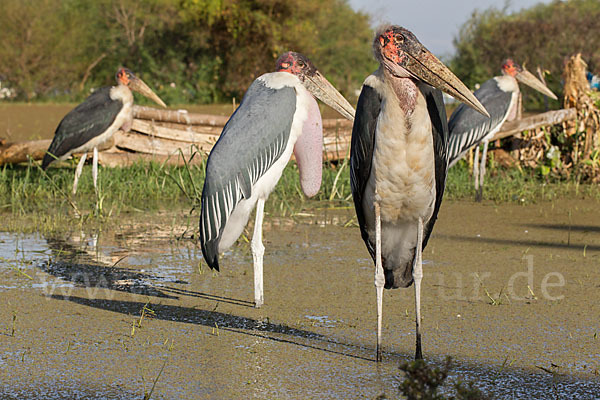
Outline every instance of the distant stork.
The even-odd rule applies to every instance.
[[[511,59],[506,59],[501,67],[502,75],[493,78],[483,83],[479,89],[474,92],[475,97],[482,103],[491,116],[487,118],[462,104],[453,112],[448,123],[450,132],[449,147],[449,166],[452,166],[466,154],[471,148],[476,147],[473,169],[473,173],[475,184],[476,200],[481,202],[485,173],[487,152],[489,142],[500,129],[504,122],[514,120],[518,115],[519,81],[553,99],[558,99],[544,84],[533,75]],[[483,141],[483,152],[479,166],[479,145]]]
[[[381,328],[383,288],[409,287],[414,281],[416,309],[416,358],[422,358],[420,324],[420,292],[422,275],[422,250],[426,245],[438,214],[445,186],[447,159],[448,127],[441,89],[451,95],[487,115],[484,108],[462,82],[417,40],[410,31],[398,26],[384,26],[376,34],[373,45],[375,56],[380,65],[378,70],[366,78],[358,102],[351,143],[351,186],[362,237],[375,263],[375,282],[377,298],[377,360],[381,361]]]
[[[96,187],[97,179],[98,146],[109,140],[117,130],[129,131],[133,121],[133,95],[130,89],[134,90],[151,99],[165,108],[165,104],[142,80],[138,78],[127,68],[119,68],[116,74],[117,86],[105,87],[96,90],[82,103],[68,113],[61,121],[56,129],[53,140],[43,159],[42,166],[44,170],[55,160],[63,160],[75,153],[83,153],[76,170],[72,192],[76,193],[78,180],[87,156],[88,151],[93,150],[93,177],[94,187]]]
[[[336,110],[347,119],[353,120],[355,110],[335,88],[320,73],[308,58],[295,52],[289,52],[282,55],[276,63],[276,72],[267,73],[257,78],[247,90],[240,105],[225,126],[208,159],[201,202],[200,237],[203,255],[208,265],[213,269],[219,270],[218,256],[235,242],[242,232],[253,208],[257,205],[254,232],[251,245],[254,263],[255,307],[263,305],[263,260],[262,227],[264,203],[276,185],[293,151],[298,165],[302,190],[309,198],[317,193],[321,185],[323,139],[321,115],[313,95]]]

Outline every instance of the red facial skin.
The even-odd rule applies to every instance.
[[[275,69],[279,72],[287,72],[295,75],[299,75],[301,70],[300,66],[298,66],[297,61],[291,52],[289,52],[284,55],[278,60],[277,69]]]
[[[382,50],[383,56],[389,60],[398,63],[399,61],[398,50],[397,45],[395,40],[395,36],[393,31],[388,31],[381,35],[379,39]]]
[[[128,85],[129,83],[129,78],[125,69],[121,69],[118,73],[117,75],[119,82],[123,84],[124,85]]]
[[[507,75],[514,77],[523,69],[511,59],[508,59],[503,63],[502,68],[502,72]]]

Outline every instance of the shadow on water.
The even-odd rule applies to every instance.
[[[219,312],[212,308],[204,309],[178,305],[186,296],[227,303],[244,307],[253,307],[251,302],[194,291],[184,288],[187,282],[172,278],[165,278],[162,266],[150,272],[143,270],[149,264],[143,256],[137,268],[124,268],[120,262],[132,252],[120,252],[118,257],[113,259],[94,256],[94,252],[85,251],[65,240],[47,237],[46,241],[50,254],[49,260],[37,264],[41,270],[70,284],[93,291],[99,287],[106,289],[104,298],[78,293],[80,297],[46,292],[49,298],[127,315],[138,315],[145,305],[154,311],[154,318],[165,321],[179,322],[211,328],[218,326],[219,330],[254,338],[266,339],[265,343],[284,343],[290,349],[294,348],[315,350],[315,363],[323,363],[325,368],[330,369],[331,356],[340,356],[340,363],[358,372],[360,379],[365,379],[362,373],[368,374],[375,362],[374,340],[361,340],[363,336],[338,338],[335,330],[329,330],[324,334],[263,320]],[[484,391],[500,398],[522,398],[551,399],[596,398],[600,390],[600,380],[593,378],[581,378],[576,375],[562,374],[557,371],[544,372],[540,370],[500,367],[497,361],[465,359],[454,361],[454,369],[450,377],[468,382],[473,381]],[[490,238],[474,238],[458,235],[439,235],[453,241],[564,248],[569,249],[583,249],[582,245],[526,240],[528,241]],[[394,379],[398,363],[412,359],[409,349],[398,348],[398,352],[384,352],[384,382]],[[118,292],[131,293],[171,300],[169,305],[119,300],[111,298]],[[445,354],[434,354],[427,357],[429,362],[442,364]],[[296,374],[295,370],[280,370],[279,375]],[[600,246],[587,246],[587,250],[599,250]],[[4,398],[2,385],[0,385],[0,398]],[[66,388],[66,392],[77,393],[75,389]],[[570,227],[575,231],[589,227]],[[563,226],[549,229],[569,229]]]
[[[358,344],[348,343],[314,332],[287,326],[219,312],[171,305],[151,304],[150,306],[156,319],[194,324],[236,333],[302,347],[373,363],[379,367],[374,358],[375,348]],[[503,398],[570,399],[579,398],[588,399],[594,393],[600,393],[600,380],[581,379],[571,375],[550,371],[543,372],[491,366],[482,363],[454,360],[451,376],[453,381],[473,382],[486,393]],[[77,304],[129,315],[137,314],[146,304],[140,302],[97,299],[89,299],[73,296],[50,295],[52,299],[72,302]],[[400,362],[412,360],[412,354],[389,352],[384,352],[384,363],[396,364]],[[437,365],[442,365],[445,355],[428,356],[428,362]]]
[[[260,320],[196,308],[183,307],[174,305],[154,304],[148,305],[141,302],[83,298],[75,296],[49,295],[51,299],[71,301],[78,304],[128,315],[138,314],[143,307],[151,307],[155,318],[168,321],[181,322],[204,326],[221,330],[257,337],[283,343],[291,344],[367,361],[375,360],[365,354],[374,354],[374,349],[343,343],[314,332]],[[310,343],[309,341],[316,341],[328,346],[344,346],[348,351],[340,351]],[[364,355],[350,353],[359,349]]]
[[[79,381],[72,381],[58,380],[50,384],[37,384],[33,387],[28,387],[27,382],[16,384],[13,382],[4,386],[1,382],[0,385],[0,397],[4,400],[39,399],[50,399],[59,400],[66,399],[70,400],[75,399],[85,399],[89,400],[100,399],[138,399],[142,398],[140,392],[136,392],[125,389],[121,385],[104,383],[95,385],[91,384],[85,384]]]
[[[173,299],[179,299],[178,295],[183,295],[248,307],[254,307],[253,303],[243,300],[197,292],[179,288],[165,286],[164,283],[188,284],[188,282],[180,280],[166,280],[158,275],[134,269],[117,267],[117,264],[128,256],[121,257],[116,263],[110,265],[94,260],[88,253],[79,249],[75,246],[62,239],[54,238],[46,238],[47,244],[53,255],[52,259],[39,265],[41,270],[51,275],[79,286],[95,290],[102,289],[107,289],[142,295]],[[159,286],[151,281],[161,282]]]
[[[526,225],[520,225],[526,227],[530,227],[543,229],[556,230],[574,231],[583,232],[591,232],[600,233],[600,226],[588,225],[579,225],[557,224],[530,224]]]
[[[143,295],[174,299],[179,297],[167,293],[147,281],[151,280],[160,280],[159,276],[154,275],[130,269],[117,267],[118,262],[112,265],[106,265],[93,260],[90,255],[63,240],[55,238],[46,238],[48,247],[52,252],[53,258],[39,265],[41,270],[64,281],[70,282],[78,286],[99,289],[107,289]]]
[[[438,237],[443,239],[466,242],[471,242],[495,244],[503,245],[516,246],[541,247],[563,249],[582,250],[587,249],[587,251],[600,251],[600,245],[586,245],[582,244],[550,242],[546,241],[525,240],[493,238],[477,237],[470,237],[459,235],[448,235],[440,234]]]

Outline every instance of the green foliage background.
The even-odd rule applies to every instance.
[[[509,14],[506,8],[502,9],[491,8],[482,12],[475,12],[462,26],[454,42],[456,53],[450,63],[452,69],[470,88],[500,73],[500,67],[503,60],[510,57],[534,73],[538,67],[549,72],[545,77],[550,88],[558,95],[562,94],[562,74],[565,60],[570,56],[580,52],[588,64],[590,70],[600,74],[600,0],[572,0],[562,1],[556,0],[550,3],[538,5],[520,12]],[[540,109],[544,108],[542,96],[522,86],[528,108]],[[550,101],[550,108],[560,108],[559,101]]]
[[[277,57],[284,51],[293,50],[305,53],[342,93],[351,98],[366,76],[376,68],[370,49],[372,33],[368,15],[353,11],[347,0],[3,0],[0,15],[0,80],[18,91],[18,100],[81,100],[95,87],[112,84],[117,66],[126,65],[150,84],[167,103],[211,103],[230,100],[234,96],[239,99],[254,77],[272,70]],[[456,54],[447,61],[455,73],[471,88],[498,74],[502,60],[510,56],[533,72],[538,67],[548,71],[547,82],[555,93],[560,94],[564,58],[580,51],[592,71],[600,74],[600,0],[557,0],[510,14],[507,7],[474,12],[462,26],[454,41]],[[524,88],[527,109],[541,109],[545,107],[543,96]],[[559,101],[550,101],[549,108],[559,108]]]
[[[118,65],[126,65],[150,84],[167,103],[211,103],[241,96],[250,83],[260,74],[273,70],[275,60],[285,51],[292,50],[305,53],[342,93],[349,94],[359,88],[363,79],[376,67],[369,50],[372,36],[368,15],[353,11],[345,0],[33,0],[3,0],[0,20],[0,80],[17,89],[19,100],[49,99],[58,100],[80,100],[86,96],[91,88],[111,84]]]

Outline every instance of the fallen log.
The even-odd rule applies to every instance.
[[[197,132],[171,128],[157,125],[144,120],[134,119],[132,126],[132,130],[151,136],[194,144],[209,144],[214,145],[220,135],[205,134],[197,133]]]
[[[324,130],[336,129],[345,130],[351,131],[353,126],[353,121],[350,121],[346,119],[326,119],[322,121],[322,125]]]
[[[105,167],[113,168],[130,166],[139,161],[149,162],[153,161],[162,164],[181,166],[186,164],[193,165],[199,165],[205,160],[206,156],[197,154],[190,160],[190,155],[184,153],[185,161],[181,156],[181,154],[167,155],[140,153],[124,151],[106,151],[99,153],[99,164]],[[341,160],[348,156],[348,147],[341,147],[337,150],[323,151],[323,161],[328,162]],[[296,159],[292,154],[292,160]]]
[[[40,140],[7,144],[3,146],[0,146],[0,166],[9,163],[13,164],[28,161],[28,156],[36,160],[42,159],[44,156],[51,143],[50,139],[45,140]]]
[[[218,126],[189,125],[171,122],[158,121],[154,121],[138,119],[134,119],[134,121],[142,121],[146,122],[159,126],[178,130],[182,130],[188,132],[195,132],[201,134],[207,134],[220,135],[224,127]]]
[[[105,152],[99,153],[99,163],[103,166],[113,168],[130,166],[139,161],[148,162],[153,161],[162,164],[181,166],[186,164],[191,165],[198,165],[202,163],[203,157],[196,156],[191,159],[189,157],[185,157],[185,161],[180,155],[166,156],[168,155],[149,154],[126,152],[111,152],[107,151]]]
[[[182,154],[187,158],[198,151],[204,154],[208,154],[217,140],[228,118],[223,116],[196,114],[179,111],[154,109],[150,107],[134,106],[135,118],[130,133],[117,132],[109,143],[99,148],[100,151],[109,149],[108,154],[101,163],[107,166],[115,166],[122,162],[129,165],[139,159],[152,159],[151,156],[156,156],[155,160],[160,162],[179,163],[176,159]],[[351,139],[352,122],[344,119],[328,119],[323,121],[323,161],[341,160],[347,157]],[[494,140],[517,134],[523,131],[556,124],[577,118],[575,109],[565,109],[545,113],[504,124],[501,130],[493,139]],[[50,144],[50,140],[35,141],[0,145],[0,165],[27,161],[27,156],[37,160],[42,158]],[[140,158],[131,154],[140,153]]]
[[[562,122],[576,119],[577,113],[575,108],[570,108],[568,109],[564,109],[551,111],[517,120],[504,123],[501,129],[491,140],[492,141],[515,135],[527,130],[531,130],[539,128],[543,126],[550,126],[562,123]]]
[[[160,138],[154,138],[146,135],[142,135],[130,132],[126,133],[122,132],[116,140],[116,144],[117,148],[147,154],[153,154],[167,156],[174,156],[181,153],[187,157],[198,151],[208,153],[214,143],[207,141],[203,143],[189,143]]]
[[[13,143],[0,146],[0,165],[9,164],[13,164],[25,162],[30,158],[34,160],[42,160],[51,143],[52,139],[41,140]],[[115,146],[115,138],[120,131],[102,145],[98,147],[98,151],[104,151],[110,149]]]
[[[141,106],[134,105],[133,110],[134,114],[134,118],[157,121],[172,122],[189,125],[224,126],[230,117],[205,114],[189,113],[185,110],[164,110],[151,107]]]

